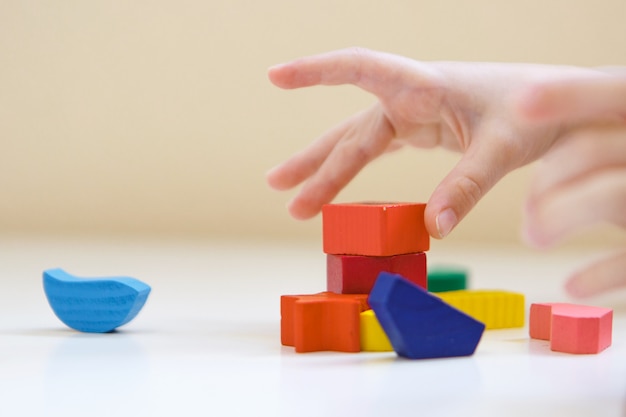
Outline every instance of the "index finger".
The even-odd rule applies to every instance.
[[[433,83],[434,75],[424,65],[410,59],[386,53],[374,51],[362,48],[350,48],[301,58],[271,67],[268,71],[268,75],[271,81],[280,88],[292,89],[317,85],[329,85],[352,84],[378,96],[382,96],[407,85],[427,87]]]

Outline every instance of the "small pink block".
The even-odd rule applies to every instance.
[[[550,340],[552,313],[552,304],[540,304],[532,304],[530,308],[529,321],[529,332],[531,339]]]
[[[369,294],[373,287],[380,272],[387,272],[401,275],[422,288],[426,289],[427,283],[426,254],[423,252],[382,257],[327,254],[327,291],[342,294]]]
[[[613,313],[612,309],[597,307],[563,303],[531,304],[530,315],[530,338],[549,340],[551,350],[567,353],[582,354],[593,354],[598,353],[609,347],[612,342],[612,323]]]

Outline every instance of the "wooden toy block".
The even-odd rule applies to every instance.
[[[393,348],[387,336],[375,315],[374,311],[370,309],[360,313],[360,329],[361,351],[393,351]]]
[[[440,292],[463,290],[467,288],[467,276],[468,274],[466,270],[460,267],[450,266],[444,266],[436,266],[428,268],[427,280],[428,284],[427,285],[428,291],[437,293]]]
[[[397,354],[405,358],[416,359],[467,356],[473,354],[481,338],[485,328],[484,324],[447,304],[437,297],[399,275],[382,272],[376,282],[369,297],[369,303]]]
[[[338,294],[327,292],[317,294],[309,295],[281,295],[281,341],[283,345],[294,346],[296,352],[332,351],[351,352],[360,352],[360,312],[369,309],[367,302],[367,294]]]
[[[552,330],[550,344],[551,350],[562,352],[580,354],[593,354],[598,353],[609,347],[612,342],[612,323],[613,313],[611,309],[587,306],[573,305],[553,307],[551,324]]]
[[[434,294],[450,305],[465,313],[486,325],[486,329],[496,329],[524,327],[525,305],[524,294],[504,291],[486,290],[461,290],[459,291],[451,291]]]
[[[52,309],[58,318],[69,327],[82,332],[104,333],[109,332],[129,322],[137,315],[144,305],[151,290],[149,286],[138,280],[128,277],[112,277],[92,279],[86,279],[73,276],[61,269],[49,269],[43,272],[43,283],[45,294]]]
[[[530,317],[530,327],[529,332],[531,338],[550,340],[550,348],[554,351],[577,354],[596,354],[608,348],[612,342],[612,328],[613,310],[608,308],[562,303],[531,304]]]
[[[417,285],[426,288],[427,277],[426,266],[426,254],[422,252],[410,254],[382,257],[327,254],[327,290],[335,293],[354,294],[369,294],[380,272],[387,272],[400,274]]]
[[[429,251],[429,236],[424,225],[424,214],[425,204],[411,203],[352,203],[350,204],[328,204],[323,207],[323,249],[325,253],[339,255],[388,256]]]
[[[529,317],[529,334],[532,339],[550,340],[552,313],[552,304],[544,303],[533,303],[530,308]]]

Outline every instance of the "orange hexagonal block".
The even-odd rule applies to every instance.
[[[428,251],[430,239],[424,224],[424,214],[425,204],[419,203],[352,203],[350,204],[328,204],[323,207],[323,249],[325,253],[338,255],[389,256]]]
[[[295,351],[301,353],[305,352],[324,351],[360,352],[360,313],[368,309],[367,294],[338,294],[327,292],[310,295],[281,295],[281,341],[283,345],[295,347]]]
[[[550,340],[550,348],[554,351],[578,354],[593,354],[598,353],[609,347],[612,342],[612,323],[613,309],[564,303],[538,303],[531,305],[529,322],[530,326],[529,331],[531,338],[546,340]]]

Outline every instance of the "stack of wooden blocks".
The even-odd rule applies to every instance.
[[[349,352],[370,351],[392,351],[394,347],[369,304],[376,284],[385,273],[391,278],[401,280],[404,285],[410,285],[409,292],[417,289],[427,294],[427,266],[426,253],[429,249],[430,240],[424,224],[424,203],[355,203],[326,205],[323,209],[323,248],[327,258],[327,287],[325,292],[311,295],[287,295],[281,297],[281,344],[295,347],[296,352],[306,352],[326,350]],[[445,306],[438,298],[429,294],[427,298]],[[384,309],[395,301],[387,300],[382,302]],[[403,311],[400,322],[411,316]],[[480,335],[484,327],[480,322],[478,326]],[[420,300],[418,295],[410,300]]]
[[[294,347],[296,352],[331,351],[351,352],[370,351],[394,351],[401,356],[413,359],[472,355],[475,350],[485,329],[524,327],[525,300],[523,294],[505,291],[463,290],[437,292],[428,291],[427,256],[430,241],[424,222],[425,203],[353,203],[349,204],[331,204],[323,206],[323,248],[327,258],[327,287],[325,292],[308,295],[285,295],[281,297],[281,340],[283,345]],[[604,327],[602,340],[596,352],[610,345],[610,317],[602,310]],[[531,315],[531,329],[539,328],[534,323],[551,319],[546,315]],[[533,338],[549,339],[547,332],[532,334]],[[552,345],[558,344],[558,336],[553,336]],[[458,277],[454,276],[453,285],[458,288]],[[571,353],[583,353],[572,348]]]
[[[294,346],[297,352],[328,350],[351,352],[361,352],[361,313],[365,313],[364,322],[377,324],[367,302],[368,297],[380,272],[384,271],[399,273],[423,288],[427,286],[426,252],[429,248],[429,237],[424,226],[424,204],[356,203],[352,204],[332,204],[323,206],[323,249],[327,257],[327,288],[325,292],[312,295],[286,295],[281,297],[281,340],[283,345]],[[383,342],[382,350],[389,350],[389,343]]]

